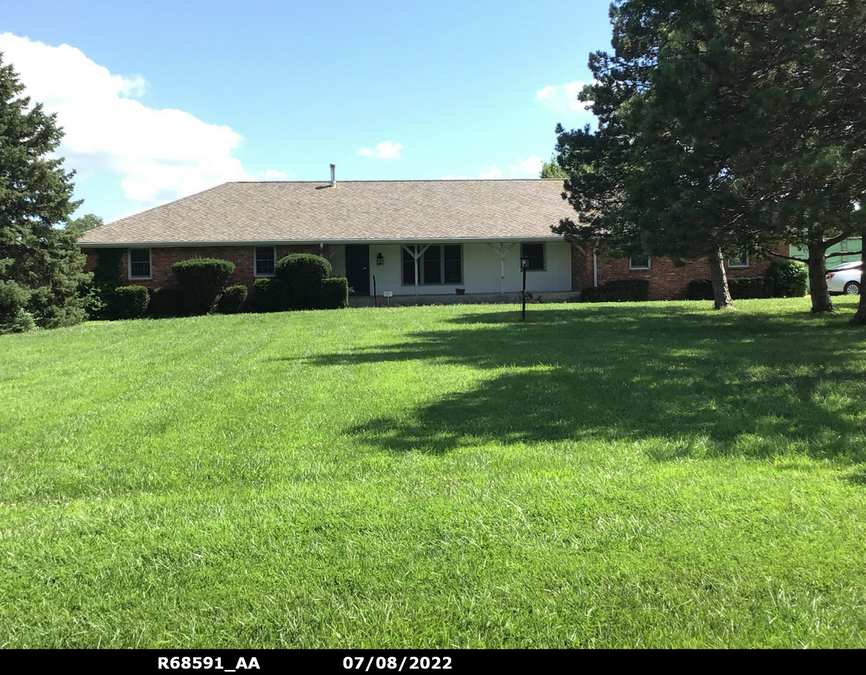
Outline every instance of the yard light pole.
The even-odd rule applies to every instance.
[[[526,315],[526,273],[529,266],[529,257],[525,256],[520,256],[520,265],[522,272],[523,279],[522,288],[522,321],[525,321]]]

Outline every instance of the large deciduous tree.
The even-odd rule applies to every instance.
[[[11,65],[4,65],[0,53],[0,333],[25,330],[34,325],[48,328],[74,324],[84,319],[84,301],[79,290],[89,277],[83,271],[85,258],[75,246],[77,230],[58,226],[65,224],[79,203],[72,200],[72,174],[64,171],[61,158],[52,156],[63,136],[54,115],[46,114],[41,104],[32,104]]]

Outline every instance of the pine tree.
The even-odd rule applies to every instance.
[[[863,84],[866,69],[865,4],[851,0],[617,0],[611,8],[614,52],[589,55],[595,82],[581,93],[598,118],[598,130],[565,131],[559,126],[557,150],[571,177],[565,188],[578,214],[577,222],[564,221],[558,230],[569,238],[597,236],[613,250],[640,246],[646,253],[684,259],[707,255],[718,308],[731,306],[724,277],[723,254],[771,249],[779,239],[808,246],[813,311],[833,311],[826,285],[824,259],[827,247],[859,230],[866,212],[857,208],[866,190],[866,153],[862,151],[866,127]]]
[[[85,257],[75,246],[75,230],[62,228],[80,202],[72,201],[74,172],[64,172],[62,158],[51,157],[64,135],[56,123],[56,114],[46,114],[40,103],[32,105],[29,97],[23,95],[24,88],[11,65],[4,65],[0,53],[0,333],[22,331],[34,326],[48,328],[76,324],[85,318],[84,301],[79,292],[90,276],[83,272]]]

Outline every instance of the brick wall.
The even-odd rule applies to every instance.
[[[601,286],[610,281],[624,279],[649,279],[649,295],[651,300],[669,300],[686,299],[688,283],[693,280],[710,278],[709,267],[705,258],[678,267],[669,259],[655,257],[651,259],[651,268],[647,270],[629,270],[629,260],[599,255],[597,263],[598,285]],[[585,246],[585,253],[572,246],[572,278],[573,290],[577,291],[593,286],[592,257],[592,246]],[[727,277],[755,277],[764,275],[771,261],[750,257],[748,267],[726,267]],[[780,246],[776,251],[785,254],[788,246]]]
[[[174,263],[194,258],[209,257],[232,261],[235,265],[235,270],[228,280],[227,285],[243,284],[252,290],[254,283],[254,246],[224,246],[222,247],[152,247],[151,252],[151,279],[128,279],[128,253],[125,249],[122,259],[122,282],[151,288],[162,287],[172,287],[176,285],[176,279],[170,267]],[[305,253],[320,254],[321,250],[318,245],[306,245],[302,246],[276,246],[277,260],[291,253]],[[86,270],[92,270],[98,258],[99,249],[82,249],[87,257]],[[330,253],[329,246],[324,246],[324,252],[326,256]]]

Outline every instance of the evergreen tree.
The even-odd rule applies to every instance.
[[[79,203],[72,200],[72,174],[63,171],[62,158],[50,157],[60,144],[63,132],[56,124],[56,116],[46,114],[41,104],[31,104],[11,65],[4,65],[0,53],[0,333],[25,330],[35,325],[47,328],[75,324],[84,319],[84,301],[79,292],[90,276],[83,272],[85,257],[75,246],[76,230],[57,226],[65,224]]]
[[[864,110],[862,88],[866,50],[864,3],[851,0],[685,0],[620,0],[611,9],[614,54],[592,53],[589,64],[597,82],[583,91],[580,100],[591,101],[600,123],[596,132],[558,129],[558,150],[571,176],[570,201],[581,212],[577,223],[563,222],[559,230],[572,238],[593,233],[613,245],[639,247],[648,253],[686,259],[707,254],[718,307],[730,306],[723,266],[724,253],[764,249],[780,239],[808,246],[813,311],[833,310],[826,285],[824,259],[827,247],[859,230],[864,213],[856,208],[864,193]]]

